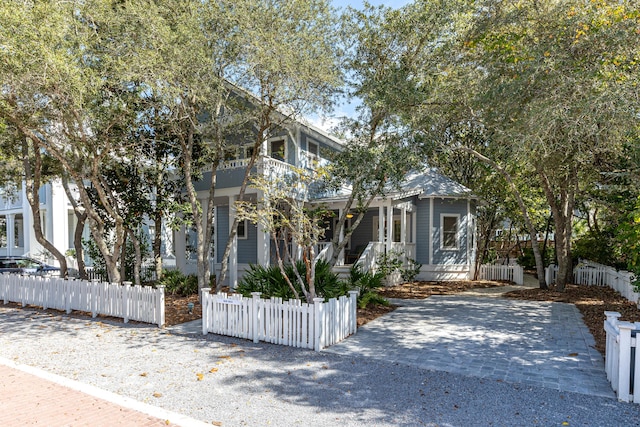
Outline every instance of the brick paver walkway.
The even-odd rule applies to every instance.
[[[18,426],[90,426],[94,427],[137,426],[161,426],[174,425],[169,421],[157,418],[90,395],[5,365],[0,363],[0,425],[5,427]]]
[[[393,300],[400,308],[359,328],[357,334],[323,351],[343,355],[356,354],[426,369],[487,378],[597,396],[616,398],[606,376],[602,356],[595,348],[595,342],[575,304],[501,299],[501,293],[514,287],[476,289],[469,293],[447,296],[434,295],[424,300]]]

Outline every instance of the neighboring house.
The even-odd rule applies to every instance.
[[[356,262],[370,268],[381,253],[394,251],[414,260],[423,265],[417,278],[423,280],[458,280],[472,277],[476,252],[475,231],[475,217],[476,199],[467,188],[441,175],[433,168],[407,175],[399,190],[389,190],[385,196],[374,200],[359,226],[352,235],[345,250],[339,256],[336,270],[345,272]],[[295,123],[285,132],[264,142],[253,173],[267,174],[281,174],[294,173],[292,167],[312,169],[327,162],[330,153],[345,149],[340,141],[309,125]],[[233,148],[226,162],[218,169],[214,208],[215,228],[210,271],[218,273],[229,233],[229,227],[234,221],[234,208],[250,154],[244,145]],[[237,236],[232,244],[227,285],[234,287],[240,277],[253,264],[267,265],[275,263],[275,255],[269,235],[259,226],[245,220],[239,224]],[[196,236],[194,231],[183,228],[176,235],[174,241],[177,268],[185,272],[196,273]],[[346,205],[347,187],[341,193],[325,197],[317,197],[307,194],[310,203],[323,204],[335,212],[337,218]],[[329,258],[331,249],[329,242],[335,230],[335,220],[328,225],[325,243],[321,243],[317,251],[319,258]],[[203,207],[208,200],[209,173],[196,186]],[[259,200],[261,196],[257,190],[249,187],[246,194],[246,200]]]
[[[0,191],[0,255],[26,255],[50,262],[54,261],[44,255],[42,246],[37,242],[33,230],[33,215],[25,194],[24,183],[20,188],[6,188]],[[45,237],[64,253],[68,249],[73,248],[73,237],[76,221],[72,208],[60,183],[53,181],[42,186],[39,190],[41,223]]]

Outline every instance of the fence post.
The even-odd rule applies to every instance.
[[[1,283],[0,285],[3,289],[3,301],[5,305],[8,304],[9,296],[9,276],[4,274],[5,273],[0,273],[0,277]]]
[[[323,298],[313,298],[314,308],[314,351],[320,351],[322,347],[322,343],[321,341],[324,334],[323,328],[320,326],[324,324],[324,309]]]
[[[350,334],[355,334],[357,331],[357,297],[359,292],[356,290],[352,290],[354,291],[349,291],[350,305],[350,311],[349,316],[350,320],[349,331]]]
[[[70,314],[72,310],[72,302],[73,294],[79,292],[79,289],[73,287],[68,281],[62,284],[63,294],[66,314]],[[95,318],[95,314],[92,313],[92,317]]]
[[[85,284],[89,294],[89,298],[91,299],[91,306],[92,318],[98,317],[97,316],[99,308],[99,299],[101,296],[101,291],[100,284],[98,279],[92,279],[85,282]]]
[[[122,289],[122,298],[123,322],[128,324],[130,312],[129,311],[129,289],[133,282],[127,281],[123,281],[122,284],[123,288]]]
[[[620,334],[620,339],[619,343],[620,347],[619,357],[618,392],[618,401],[630,402],[631,350],[631,332],[634,328],[634,324],[629,322],[624,321],[618,323]]]
[[[158,295],[157,302],[157,311],[156,309],[157,316],[156,316],[158,327],[161,328],[165,325],[165,286],[160,284],[157,288]]]
[[[260,328],[259,315],[259,305],[261,292],[252,292],[251,308],[252,318],[250,335],[253,339],[254,344],[259,342],[259,332]]]
[[[209,318],[211,313],[208,307],[211,295],[210,294],[211,288],[202,288],[201,291],[202,318],[202,332],[205,336],[208,332]]]
[[[616,349],[618,332],[619,331],[617,327],[618,320],[621,316],[620,312],[609,311],[605,311],[606,320],[604,322],[604,327],[606,334],[605,363],[605,372],[610,382],[614,383],[614,377],[617,373],[616,364],[618,357],[616,353]],[[617,384],[613,385],[617,387]]]

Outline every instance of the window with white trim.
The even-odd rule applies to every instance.
[[[269,141],[269,156],[276,159],[283,161],[285,160],[285,139],[275,139]]]
[[[441,248],[447,250],[456,250],[460,248],[459,239],[459,231],[460,215],[453,215],[441,214],[441,221],[440,225],[441,233]]]
[[[312,141],[308,141],[308,151],[309,155],[314,156],[312,157],[318,158],[319,156],[319,146],[317,143]]]
[[[241,220],[238,222],[237,231],[237,238],[240,239],[247,239],[248,237],[248,222],[245,218],[245,220]]]

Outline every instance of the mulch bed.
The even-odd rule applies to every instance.
[[[492,281],[450,281],[430,282],[420,281],[401,284],[383,288],[379,293],[386,298],[411,299],[423,299],[433,295],[451,295],[475,288],[487,288],[505,285],[507,283],[503,283]]]
[[[202,307],[199,300],[198,294],[185,297],[174,295],[165,295],[165,326],[171,326],[199,319],[202,317]],[[193,312],[189,314],[188,305],[190,302],[194,304]]]

